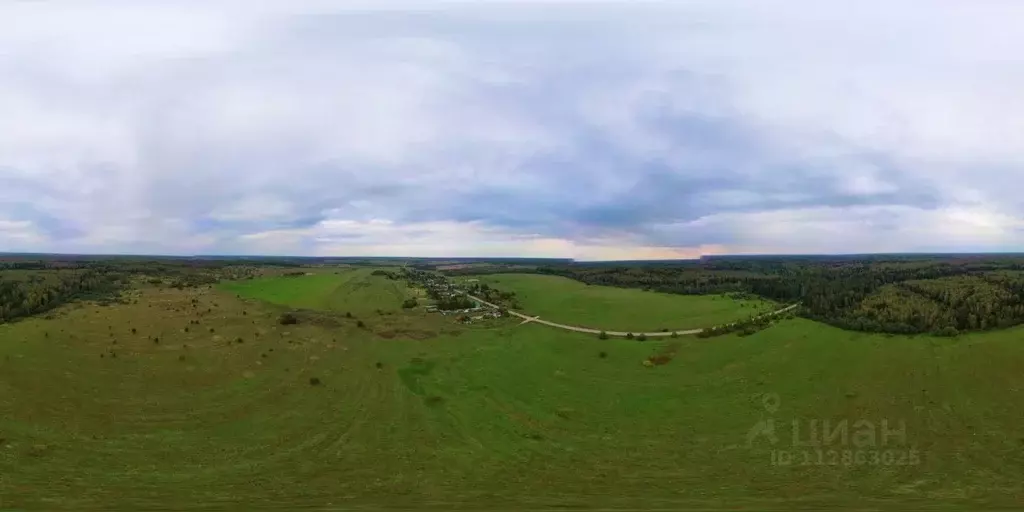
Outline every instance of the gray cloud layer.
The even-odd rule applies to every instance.
[[[1023,35],[1016,27],[1024,8],[1019,2],[761,2],[707,1],[681,3],[605,2],[346,3],[211,2],[186,6],[170,2],[10,3],[0,8],[0,250],[185,253],[523,255],[593,258],[687,257],[718,252],[836,252],[1018,249],[1024,205],[1016,192],[1024,162]]]

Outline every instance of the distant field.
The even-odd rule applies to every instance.
[[[651,341],[602,340],[537,325],[496,324],[495,328],[460,327],[436,315],[366,316],[370,329],[358,329],[351,320],[280,326],[275,308],[237,300],[233,291],[158,289],[134,291],[129,305],[62,307],[53,319],[33,318],[0,327],[0,509],[180,509],[214,504],[228,508],[505,508],[734,508],[751,509],[869,507],[920,508],[921,503],[942,501],[979,506],[1017,506],[1024,491],[1024,449],[1023,328],[943,340],[845,332],[805,320],[788,320],[751,336]],[[308,305],[388,297],[391,283],[359,273],[243,283],[255,295],[293,304],[308,293]],[[814,448],[793,446],[792,421],[870,422],[877,434],[884,419],[894,428],[905,422],[903,438],[857,447],[841,436],[824,447],[820,464]],[[747,440],[748,432],[766,418],[774,420],[779,438]],[[392,321],[416,330],[420,338],[382,335]],[[829,452],[860,451],[860,463],[832,463]],[[772,463],[772,448],[794,454],[795,462],[781,467]],[[660,354],[668,363],[651,369],[640,362]],[[765,408],[764,394],[776,394]]]
[[[270,277],[221,284],[222,289],[250,298],[293,307],[360,314],[371,313],[379,309],[386,311],[400,310],[403,299],[417,295],[415,291],[410,289],[401,281],[393,281],[381,276],[371,275],[373,269],[358,268],[345,270],[316,271],[313,275],[292,277]]]
[[[515,292],[522,305],[522,311],[555,322],[609,330],[636,331],[681,330],[713,326],[748,317],[758,311],[770,311],[776,306],[766,301],[737,301],[724,296],[686,296],[604,286],[590,286],[574,280],[556,276],[525,274],[493,274],[459,278],[463,282],[474,279],[504,291]]]

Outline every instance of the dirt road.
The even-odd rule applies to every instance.
[[[529,316],[512,310],[508,310],[509,314],[522,319],[527,320],[532,323],[538,323],[561,329],[584,333],[599,334],[603,330],[597,329],[561,324]],[[690,329],[686,330],[649,332],[633,332],[634,337],[642,334],[647,337],[671,336],[673,332],[679,335],[689,335],[698,334],[705,329]],[[772,316],[784,313],[798,306],[800,304],[794,304],[770,313],[763,316]],[[465,294],[470,298],[492,308],[500,309],[499,306],[474,296]],[[625,337],[631,333],[618,331],[604,331],[608,336]]]

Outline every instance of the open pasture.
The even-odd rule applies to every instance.
[[[565,324],[614,331],[652,332],[664,329],[681,330],[709,327],[743,319],[759,313],[772,311],[777,306],[766,300],[736,300],[723,295],[678,295],[623,288],[592,285],[557,276],[529,274],[493,274],[460,278],[456,281],[466,283],[473,279],[503,291],[514,292],[522,307],[521,312],[531,315],[540,315],[542,319]]]
[[[641,341],[605,340],[533,324],[500,323],[460,327],[443,318],[408,311],[350,319],[341,314],[305,315],[297,325],[280,325],[277,320],[286,308],[216,288],[185,289],[146,287],[130,291],[127,303],[104,306],[76,302],[53,313],[0,326],[0,508],[183,508],[194,506],[501,508],[601,507],[606,508],[777,507],[914,506],[927,500],[1009,506],[1022,496],[1024,429],[1019,420],[1024,400],[1018,377],[1024,373],[1022,328],[946,339],[851,333],[806,320],[786,320],[754,335]],[[883,422],[902,433],[861,447],[839,434],[818,448],[795,444],[814,438],[807,426],[827,421],[833,426],[865,421],[880,435]],[[768,418],[777,426],[775,443],[762,436],[747,444],[751,430]],[[829,451],[862,451],[851,464],[831,463]],[[789,452],[797,462],[779,466],[772,450]]]
[[[404,282],[372,274],[373,269],[361,268],[332,269],[311,269],[308,275],[267,277],[250,280],[225,283],[220,288],[244,297],[298,308],[364,315],[381,311],[398,311],[406,298],[417,296],[417,291],[407,287]]]

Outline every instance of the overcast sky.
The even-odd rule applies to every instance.
[[[719,253],[830,253],[1023,250],[1024,237],[1024,2],[1017,0],[757,0],[567,2],[346,2],[245,0],[197,2],[52,0],[0,2],[0,251],[108,253],[471,256],[544,256],[586,259],[686,258]]]

